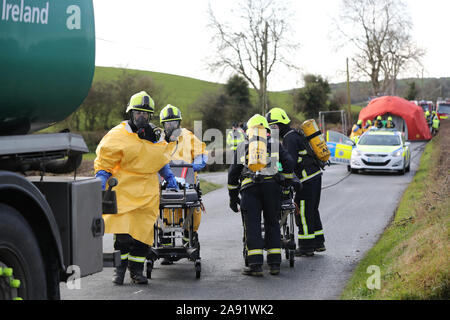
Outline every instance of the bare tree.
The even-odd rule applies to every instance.
[[[210,4],[209,9],[210,22],[209,27],[215,31],[212,41],[216,44],[216,55],[209,65],[212,71],[230,68],[244,77],[258,93],[261,112],[265,114],[268,102],[267,91],[268,78],[278,62],[289,68],[296,68],[284,57],[289,51],[297,49],[298,44],[287,38],[290,32],[289,18],[292,16],[284,5],[286,1],[276,0],[246,0],[244,4],[239,2],[238,17],[241,24],[229,21],[225,22],[219,21],[213,11]]]
[[[426,51],[420,48],[411,40],[411,36],[404,30],[399,30],[396,32],[390,32],[388,39],[383,47],[384,57],[382,65],[384,76],[383,88],[391,95],[396,95],[396,86],[397,78],[400,73],[416,66],[421,66],[420,60],[424,55]]]
[[[395,82],[400,72],[412,62],[419,62],[424,53],[422,49],[417,48],[410,35],[412,23],[406,10],[406,6],[402,0],[342,0],[342,8],[337,25],[339,31],[344,37],[346,43],[351,43],[358,51],[352,59],[357,75],[369,76],[372,86],[373,95],[384,92],[390,87],[391,94],[395,94]]]

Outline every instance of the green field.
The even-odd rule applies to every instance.
[[[169,74],[147,71],[127,69],[127,71],[133,75],[142,76],[150,76],[158,86],[162,86],[167,98],[168,103],[172,104],[180,108],[185,119],[189,122],[195,119],[198,119],[198,115],[193,108],[196,101],[203,95],[210,92],[214,92],[223,87],[223,84],[205,81],[187,77]],[[101,67],[97,66],[95,70],[94,78],[93,82],[108,82],[116,79],[123,74],[125,69],[108,67]],[[293,106],[291,93],[284,91],[282,92],[269,92],[269,99],[272,106],[276,106],[284,108],[291,114]],[[251,99],[254,105],[256,105],[257,99],[257,94],[255,90],[250,88]],[[156,106],[156,112],[159,112],[163,106]]]

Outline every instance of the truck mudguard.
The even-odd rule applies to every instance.
[[[30,201],[39,209],[34,212],[21,212],[27,220],[33,215],[39,215],[38,220],[42,223],[39,224],[40,232],[48,231],[54,245],[59,263],[59,267],[63,270],[65,270],[61,240],[58,228],[58,226],[52,211],[39,189],[21,175],[14,173],[0,170],[0,203],[4,203],[15,208],[19,208],[22,203],[18,205],[17,200],[24,201],[25,198]],[[33,230],[37,233],[36,225],[32,223],[29,223]],[[40,238],[39,234],[35,234],[37,238]],[[14,193],[14,197],[8,196]]]

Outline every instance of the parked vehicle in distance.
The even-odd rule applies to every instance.
[[[390,129],[380,129],[382,130],[373,129],[362,135],[352,152],[350,164],[350,170],[355,173],[359,170],[394,171],[404,174],[405,172],[409,172],[411,155],[410,150],[410,143],[406,141],[404,135],[398,131]]]
[[[436,112],[440,120],[447,119],[448,119],[450,112],[450,100],[448,97],[446,100],[442,100],[437,102],[437,105]]]

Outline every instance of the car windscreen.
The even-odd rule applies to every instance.
[[[449,114],[450,112],[450,104],[440,104],[438,110],[439,113],[444,113]]]
[[[401,142],[399,136],[393,135],[363,135],[360,140],[358,144],[361,145],[385,146],[396,146],[401,144]]]

